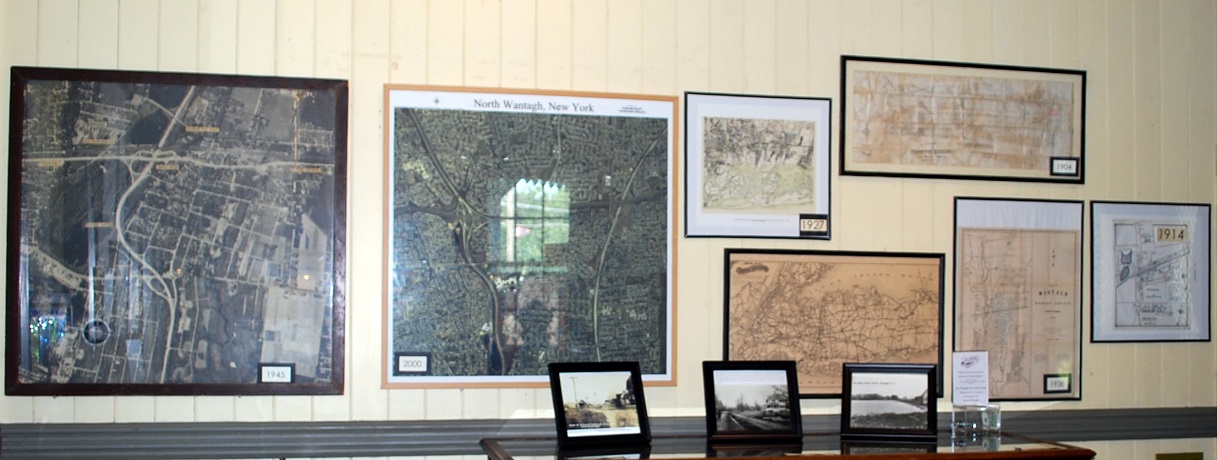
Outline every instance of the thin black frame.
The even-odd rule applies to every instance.
[[[1082,338],[1082,304],[1084,276],[1083,254],[1085,245],[1084,222],[1085,217],[1084,202],[1076,200],[1059,200],[958,196],[954,201],[953,246],[954,283],[952,347],[953,351],[984,350],[989,351],[990,377],[990,401],[1025,401],[1080,400],[1083,367]],[[1076,373],[1069,372],[1074,391],[1067,394],[1048,391],[1048,387],[1037,393],[1027,392],[1017,395],[1005,393],[992,381],[997,374],[991,370],[999,363],[1001,351],[976,343],[961,343],[961,329],[977,330],[960,307],[966,296],[960,278],[968,261],[959,259],[961,252],[968,258],[968,251],[961,251],[959,239],[962,229],[1006,232],[1025,230],[1076,232],[1077,253],[1076,258],[1077,271],[1076,298],[1070,308],[1077,325],[1072,329],[1073,357],[1076,362]],[[1041,364],[1038,372],[1033,365],[1026,365],[1026,381],[1039,381],[1044,374],[1059,374],[1064,363]],[[1035,291],[1046,298],[1068,295],[1055,289],[1043,289]],[[976,202],[973,206],[975,214],[965,214],[961,210],[961,202]],[[1025,348],[1018,352],[1025,356],[1031,356],[1030,344],[1023,340]],[[1049,307],[1041,306],[1048,318],[1054,317],[1059,311],[1048,313]],[[1029,300],[1019,305],[1036,305],[1035,301]],[[1077,216],[1065,214],[1076,207]],[[991,285],[992,276],[983,285]],[[1061,302],[1058,298],[1044,302]],[[1028,326],[1011,329],[1027,330]],[[975,221],[984,225],[971,225]],[[979,269],[969,272],[975,275]],[[988,336],[977,332],[976,336]],[[1064,265],[1059,261],[1053,265]],[[983,318],[992,315],[979,315]]]
[[[1211,206],[1206,203],[1194,203],[1107,201],[1090,201],[1091,231],[1090,273],[1092,290],[1090,310],[1091,318],[1091,343],[1162,342],[1211,342],[1212,252]],[[1115,236],[1113,229],[1106,227],[1118,218],[1137,221],[1126,225],[1150,224],[1157,230],[1165,220],[1174,221],[1176,226],[1191,224],[1195,226],[1190,236],[1203,235],[1203,239],[1189,238],[1184,253],[1199,260],[1183,270],[1163,270],[1172,273],[1184,272],[1183,277],[1188,284],[1188,292],[1200,294],[1189,303],[1195,317],[1189,319],[1198,327],[1153,331],[1120,331],[1113,318],[1116,314],[1114,304],[1115,288],[1111,280],[1116,277],[1115,268],[1120,263],[1114,253]],[[1137,255],[1130,249],[1126,269],[1135,267]],[[1156,230],[1152,241],[1158,241],[1159,237]],[[1194,289],[1195,284],[1203,284],[1203,289]],[[1155,269],[1163,268],[1154,264]]]
[[[822,334],[813,330],[788,334],[790,339],[807,341],[794,344],[792,351],[754,356],[733,356],[731,335],[733,311],[733,275],[740,274],[733,271],[733,262],[750,263],[749,267],[785,259],[806,259],[810,261],[827,262],[829,258],[852,259],[864,260],[868,259],[896,261],[902,259],[912,262],[918,260],[934,260],[937,264],[935,293],[937,297],[934,328],[938,331],[932,344],[936,350],[934,362],[939,370],[937,377],[938,397],[942,397],[943,377],[942,372],[944,355],[943,348],[944,331],[945,253],[883,252],[800,250],[737,248],[725,248],[724,252],[723,331],[723,360],[780,360],[791,354],[802,357],[797,361],[812,366],[824,367],[824,361],[831,361],[832,371],[810,376],[814,378],[834,379],[840,376],[837,370],[837,363],[856,361],[871,361],[883,359],[875,356],[839,356],[828,359],[809,357],[807,352],[801,351],[822,348],[817,343]],[[808,383],[804,369],[800,366],[799,393],[800,398],[818,398],[831,399],[840,397],[839,384],[835,382],[813,385]],[[773,334],[767,331],[764,337],[747,337],[756,339],[755,344],[771,349],[773,344],[761,340],[769,340]],[[764,260],[736,260],[736,256],[762,256]],[[826,320],[822,326],[829,327],[839,325],[840,321]],[[931,293],[919,292],[918,297],[927,297]],[[754,268],[745,268],[742,277]],[[818,392],[815,388],[824,388]],[[763,269],[768,272],[767,266]]]
[[[684,92],[685,182],[685,237],[799,238],[831,240],[832,100],[829,98],[695,92]],[[806,208],[791,212],[729,212],[707,212],[700,210],[704,203],[703,190],[707,189],[706,160],[706,127],[702,120],[711,116],[737,120],[762,121],[814,122],[811,145],[813,156],[810,164],[804,165],[801,157],[797,167],[812,170],[812,203]]]
[[[632,450],[649,445],[651,437],[650,426],[645,399],[645,395],[639,362],[634,361],[608,361],[604,362],[551,362],[547,364],[554,412],[558,448],[567,453],[583,450],[601,450],[607,447],[623,450]],[[622,402],[623,406],[628,406],[628,399],[633,398],[638,430],[625,430],[621,433],[575,434],[579,429],[600,429],[604,427],[594,427],[571,429],[565,408],[566,392],[563,378],[597,378],[600,390],[615,391],[617,387],[605,388],[605,379],[620,377],[623,373],[628,377],[621,391],[611,395],[606,393],[601,404]],[[573,379],[571,385],[570,395],[576,402],[576,409],[586,402],[578,396],[578,379]],[[569,374],[582,374],[573,376]]]
[[[840,432],[842,440],[871,439],[915,439],[934,440],[937,436],[937,395],[937,383],[935,377],[937,366],[925,364],[855,363],[843,363],[842,368],[842,384]],[[918,423],[914,426],[892,428],[888,427],[872,427],[856,426],[852,423],[854,394],[854,375],[873,375],[890,374],[894,376],[904,376],[904,379],[896,378],[884,382],[884,386],[915,383],[919,385],[912,390],[922,390],[920,397],[925,407],[919,412],[910,412],[919,415],[912,418]],[[896,394],[876,394],[882,396],[896,397]],[[924,378],[925,386],[920,386],[920,378]],[[896,383],[895,379],[903,380]]]
[[[341,395],[344,391],[345,333],[345,289],[347,119],[348,82],[344,80],[156,72],[27,67],[15,66],[11,70],[9,157],[8,237],[9,249],[7,261],[8,272],[6,292],[7,305],[6,316],[5,391],[7,395],[89,396],[94,395]],[[158,166],[150,175],[167,174],[196,167],[204,162],[196,156],[188,157],[183,153],[170,150],[178,145],[165,146],[167,140],[177,136],[185,142],[196,142],[211,149],[222,150],[230,146],[220,142],[234,142],[229,138],[209,140],[208,135],[230,129],[236,132],[231,136],[243,135],[242,139],[252,139],[256,130],[282,134],[279,129],[298,135],[296,129],[307,130],[312,147],[297,147],[299,155],[292,161],[279,161],[270,166],[260,166],[259,173],[267,177],[267,181],[301,186],[301,190],[317,190],[313,195],[305,195],[313,209],[323,210],[327,213],[310,213],[311,218],[324,217],[315,221],[320,231],[306,236],[314,237],[328,229],[330,234],[320,241],[313,241],[309,254],[317,255],[319,247],[325,246],[325,259],[320,265],[321,278],[313,279],[309,273],[318,267],[299,268],[282,289],[297,289],[297,284],[304,283],[315,288],[309,290],[321,304],[322,313],[316,325],[320,330],[316,343],[302,343],[306,347],[315,346],[317,350],[317,362],[306,361],[310,369],[323,367],[328,363],[328,379],[318,375],[307,379],[297,374],[301,368],[299,363],[290,368],[293,375],[287,376],[279,381],[260,384],[262,366],[239,364],[235,358],[226,366],[239,370],[238,374],[217,373],[211,382],[172,383],[172,379],[161,378],[159,383],[129,383],[113,382],[101,383],[63,382],[50,380],[23,381],[30,354],[31,334],[30,330],[31,296],[46,296],[37,292],[38,286],[31,286],[27,267],[30,257],[25,251],[16,249],[30,246],[29,232],[23,229],[25,214],[22,208],[26,201],[38,197],[27,192],[24,181],[26,174],[39,172],[36,168],[56,168],[80,156],[69,156],[72,151],[81,154],[92,152],[101,152],[113,145],[138,147],[145,142],[126,136],[138,126],[134,121],[137,117],[124,118],[123,108],[115,108],[113,113],[104,116],[107,124],[103,126],[96,122],[83,127],[79,124],[74,127],[83,130],[80,141],[63,141],[64,151],[59,157],[45,155],[33,156],[25,151],[26,128],[34,125],[27,116],[27,96],[32,104],[42,101],[58,101],[58,93],[38,93],[30,86],[36,83],[42,85],[62,85],[65,102],[54,107],[64,107],[65,116],[72,116],[83,104],[96,102],[82,98],[86,94],[83,90],[67,88],[87,88],[110,84],[125,85],[109,87],[108,97],[122,97],[123,91],[130,91],[134,100],[153,100],[152,106],[158,106],[173,119],[156,128],[164,133],[156,132],[162,140],[146,149],[139,147],[141,152],[157,152],[142,160],[146,163],[144,173],[152,171],[154,162]],[[184,95],[178,102],[189,100],[191,104],[202,99],[211,110],[226,110],[217,101],[230,101],[219,96],[212,100],[203,100],[204,95],[228,94],[237,89],[257,91],[258,107],[264,107],[269,113],[256,112],[252,109],[237,108],[232,110],[248,116],[250,125],[212,126],[190,126],[188,116],[198,114],[186,110],[186,106],[179,107],[178,113],[171,113],[172,107],[163,107],[165,100],[174,100],[172,95],[157,101],[154,91],[161,91],[162,95],[179,91]],[[62,322],[67,326],[76,312],[81,316],[94,310],[90,307],[83,313],[75,311],[86,308],[74,304],[92,305],[93,299],[99,299],[109,291],[94,289],[91,285],[76,293],[45,294],[63,297],[63,310],[73,314],[64,316]],[[108,228],[120,227],[116,210],[114,216],[101,211],[96,222],[85,222],[84,228],[100,235]],[[262,152],[267,156],[266,163],[250,163],[260,165],[271,164],[275,154],[285,155],[271,148],[289,142],[296,147],[299,137],[276,144],[269,134],[256,138],[265,144],[265,152],[246,148],[247,152]],[[92,319],[81,325],[104,325],[103,335],[80,345],[82,350],[101,347],[114,331],[103,321]],[[283,252],[276,261],[285,261],[291,256],[303,256],[304,244],[299,245],[287,244],[278,249]],[[176,323],[160,326],[173,335],[205,326]],[[92,190],[83,188],[71,193],[91,195],[100,200],[122,201],[119,193],[112,195],[86,193]],[[101,284],[102,276],[122,276],[118,271],[123,266],[116,266],[113,273],[107,275],[103,265],[94,265],[101,276],[87,276]],[[300,121],[291,111],[305,104],[314,104],[317,108],[308,114],[312,117],[304,121],[304,109],[300,107]],[[183,267],[177,264],[178,274],[164,278],[174,280],[203,280],[203,274],[193,277],[180,274]],[[283,361],[282,357],[274,358],[267,364],[259,354],[251,358],[262,364],[277,365]],[[277,124],[274,115],[291,114],[291,124]],[[194,361],[195,368],[213,358],[202,358],[197,353],[186,362]],[[258,335],[247,338],[260,342],[270,340],[263,330],[257,330]],[[127,354],[151,347],[130,348],[131,339],[121,345]],[[285,108],[271,105],[271,100],[288,104],[293,100],[290,96],[294,96],[295,105]],[[80,326],[81,337],[87,340],[88,328]],[[290,91],[291,95],[281,95],[276,99],[273,91]],[[167,371],[169,358],[167,353],[161,362]],[[74,184],[65,180],[55,186],[69,187]],[[262,317],[250,317],[253,324],[261,324]],[[187,258],[184,252],[174,257],[179,262]],[[296,231],[301,234],[307,230],[302,222]],[[158,350],[150,354],[149,361],[154,363]],[[244,186],[242,182],[233,179],[233,187]],[[246,221],[234,220],[233,226],[244,225]],[[130,335],[138,341],[148,337],[141,335]],[[115,125],[124,120],[130,121],[131,125]],[[310,185],[299,181],[318,182],[322,185]],[[119,326],[138,332],[142,328]],[[236,169],[235,165],[224,164],[223,168]],[[47,176],[42,182],[53,181],[55,177]],[[202,345],[212,356],[216,351]],[[74,296],[81,296],[81,300],[75,302],[70,299]],[[96,247],[91,241],[84,249]],[[272,340],[277,340],[288,335],[280,334]],[[195,304],[196,312],[205,307]],[[147,319],[140,317],[139,321],[150,321],[157,318]],[[134,166],[128,164],[132,171],[140,171]],[[222,120],[230,120],[228,112]],[[121,346],[114,340],[113,348]],[[136,297],[132,296],[130,302],[137,302]],[[317,374],[323,374],[327,371],[317,370]],[[180,131],[171,128],[183,126]],[[129,161],[135,161],[136,152]],[[234,321],[245,320],[238,316]],[[183,202],[182,209],[189,209]],[[159,273],[151,276],[161,278]],[[297,344],[291,341],[287,346]],[[145,270],[140,273],[152,273]]]
[[[844,175],[1011,181],[1083,184],[1085,180],[1086,71],[1082,70],[929,60],[904,59],[867,56],[841,55],[841,81],[840,146],[839,173]],[[1027,169],[1021,174],[1002,174],[1000,168],[983,168],[971,165],[949,168],[932,165],[894,165],[887,169],[872,166],[870,170],[859,166],[850,157],[854,146],[853,140],[848,134],[851,128],[851,91],[850,77],[857,66],[869,66],[880,72],[897,73],[914,73],[919,70],[930,76],[978,78],[982,83],[1021,80],[1037,82],[1059,82],[1073,85],[1070,98],[1069,125],[1071,130],[1065,155],[1050,155],[1042,170]],[[924,124],[922,120],[929,119],[930,127],[918,126],[918,130],[946,129],[948,133],[957,129],[962,121],[952,118],[955,114],[939,114],[936,110],[926,110],[910,114],[900,114],[900,118]],[[1036,94],[1049,94],[1041,88],[1031,88],[1026,92]],[[1050,110],[1043,114],[1043,118],[1050,118],[1057,115],[1058,111]],[[933,150],[926,155],[937,155],[935,146],[919,150]],[[945,122],[933,121],[944,116]],[[975,152],[979,154],[1002,152]]]
[[[799,442],[803,436],[796,364],[793,360],[775,361],[703,361],[702,368],[706,416],[706,429],[708,443],[727,442],[764,444]],[[786,401],[774,400],[772,405],[768,396],[762,401],[742,401],[746,403],[764,403],[759,414],[736,414],[718,407],[724,383],[715,376],[718,372],[738,374],[745,377],[750,376],[757,377],[756,372],[782,373],[782,385],[786,395]],[[724,430],[719,427],[719,420],[725,416],[739,421],[733,422],[743,427],[747,424],[756,428],[745,428],[738,430]],[[771,383],[754,383],[750,385],[774,386],[776,394],[780,389]],[[778,411],[777,416],[771,416],[771,411]],[[740,392],[739,401],[746,397]]]

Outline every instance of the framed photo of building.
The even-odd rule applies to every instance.
[[[650,427],[640,370],[638,362],[552,362],[548,364],[551,393],[554,406],[558,445],[563,452],[610,447],[626,450],[650,445]]]
[[[796,365],[794,361],[703,361],[703,377],[706,411],[707,437],[710,442],[733,442],[757,444],[800,442],[802,437],[801,411],[799,402]]]
[[[1085,71],[1076,70],[854,56],[841,56],[841,175],[859,175],[1050,182],[1079,184],[1084,183]]]
[[[1059,201],[957,197],[955,201],[955,307],[954,350],[988,351],[990,399],[999,401],[1080,399],[1081,357],[1082,235],[1084,207],[1081,201]]]
[[[1091,342],[1158,342],[1211,340],[1211,316],[1210,295],[1211,251],[1210,204],[1091,201],[1092,267]]]
[[[342,393],[344,377],[347,82],[338,80],[123,71],[13,67],[10,113],[7,303],[6,316],[6,395],[321,395]]]
[[[940,253],[903,253],[746,249],[728,248],[724,255],[724,361],[796,361],[800,398],[837,398],[841,387],[841,365],[846,362],[914,362],[942,366],[942,300],[944,255]]]
[[[644,380],[657,385],[674,384],[674,337],[676,216],[675,97],[390,85],[385,87],[386,164],[387,173],[383,381],[386,388],[545,387],[548,362],[638,361]]]
[[[686,236],[745,237],[830,238],[830,148],[831,100],[827,98],[792,97],[685,92],[686,183]]]
[[[843,366],[840,433],[843,440],[865,438],[935,439],[937,434],[937,391],[936,366],[923,364],[863,363],[845,363]]]

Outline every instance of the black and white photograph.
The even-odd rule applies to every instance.
[[[706,411],[707,435],[710,441],[774,441],[778,438],[798,439],[802,434],[799,400],[797,392],[797,374],[795,361],[703,361],[703,374]]]
[[[933,366],[914,365],[860,364],[845,363],[842,409],[842,435],[926,436],[933,436],[936,422],[936,391],[933,376]]]

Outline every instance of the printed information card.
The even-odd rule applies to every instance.
[[[953,352],[952,398],[953,404],[957,406],[983,406],[989,403],[989,374],[988,355],[987,351]]]

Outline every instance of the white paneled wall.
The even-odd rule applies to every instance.
[[[399,83],[680,95],[684,90],[831,97],[839,104],[839,55],[851,54],[1085,69],[1088,73],[1086,186],[848,177],[833,177],[834,238],[830,241],[678,239],[678,387],[647,389],[653,415],[701,415],[700,360],[718,358],[721,348],[721,254],[724,247],[764,247],[952,253],[952,197],[959,195],[1045,198],[1213,202],[1217,170],[1217,3],[1207,0],[243,0],[0,0],[0,64],[317,77],[350,79],[349,209],[347,391],[342,397],[110,397],[50,398],[0,397],[0,422],[290,421],[539,417],[550,414],[547,390],[507,389],[381,390],[383,192],[383,84]],[[1217,405],[1217,352],[1213,343],[1185,344],[1085,344],[1081,402],[1007,403],[1008,410],[1205,406]],[[807,413],[836,413],[835,401],[804,401]],[[1097,443],[1096,448],[1114,453],[1128,450],[1123,443]],[[1212,455],[1212,441],[1197,446]],[[0,125],[9,126],[5,110]]]

